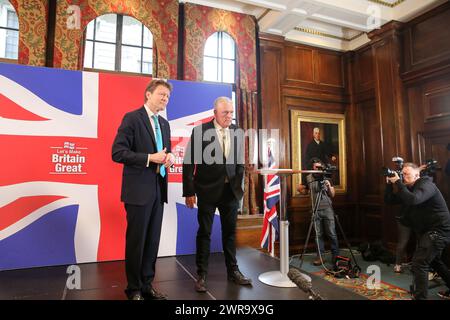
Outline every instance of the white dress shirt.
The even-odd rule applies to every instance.
[[[156,115],[158,118],[158,114],[151,111],[149,107],[145,104],[144,105],[145,109],[148,115],[150,121],[151,127],[153,131],[155,137],[156,139],[156,132],[154,120],[153,116]],[[147,163],[147,168],[150,164],[150,153],[148,156]],[[156,171],[159,171],[159,167],[158,165],[158,170]]]
[[[228,157],[230,150],[231,145],[230,142],[230,131],[228,127],[227,128],[223,128],[217,123],[215,119],[214,120],[214,124],[218,138],[219,138],[221,148],[223,149],[223,141],[225,138],[225,150],[223,150],[226,159]]]

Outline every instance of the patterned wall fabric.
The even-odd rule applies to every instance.
[[[203,58],[204,46],[209,36],[218,31],[224,31],[231,35],[236,42],[238,51],[238,62],[240,70],[239,74],[240,82],[240,88],[252,91],[257,91],[256,66],[256,48],[255,21],[251,16],[208,7],[186,3],[185,6],[185,53],[184,80],[201,81],[203,78]]]
[[[253,128],[253,129],[257,128],[257,119],[258,115],[257,110],[257,93],[243,90],[238,90],[237,100],[239,106],[239,110],[246,110],[243,112],[239,112],[239,124],[242,129],[247,130]],[[243,207],[242,214],[256,214],[260,213],[257,203],[258,176],[254,174],[250,174],[246,169],[244,180],[244,190]],[[245,137],[245,163],[250,164],[250,159],[253,159],[253,152],[250,152],[249,147],[250,146],[249,137]]]
[[[157,76],[167,78],[177,78],[178,34],[178,0],[58,0],[57,9],[57,15],[55,37],[54,60],[54,66],[66,69],[79,69],[81,65],[82,51],[83,32],[88,23],[95,18],[102,15],[110,13],[118,13],[131,16],[142,22],[153,34],[158,56]],[[80,7],[80,28],[71,29],[67,27],[67,22],[73,12],[67,8],[71,5],[76,5]]]
[[[9,0],[14,7],[18,16],[19,24],[19,53],[18,62],[22,64],[40,66],[44,66],[46,61],[46,44],[47,32],[48,10],[48,0]]]

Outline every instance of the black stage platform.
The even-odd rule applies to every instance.
[[[170,300],[307,300],[309,296],[297,288],[279,288],[266,285],[257,280],[260,274],[269,271],[279,270],[279,261],[257,250],[249,248],[240,248],[237,253],[238,263],[242,272],[253,279],[253,286],[240,286],[227,281],[223,253],[212,254],[210,258],[207,293],[197,293],[194,289],[194,277],[196,273],[195,255],[159,258],[157,262],[157,271],[154,286],[168,295]],[[81,272],[81,290],[70,290],[66,289],[67,273],[67,266],[62,266],[6,271],[0,272],[0,300],[125,300],[124,290],[126,285],[124,261],[111,262],[84,264],[79,265]],[[312,275],[313,287],[323,298],[331,300],[366,300],[365,298],[339,286],[333,284],[316,276]]]

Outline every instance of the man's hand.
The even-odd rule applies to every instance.
[[[166,156],[165,163],[164,161],[164,166],[167,168],[171,167],[174,164],[175,160],[175,156],[171,153],[167,153]]]
[[[393,173],[395,174],[394,177],[387,177],[387,180],[388,182],[393,184],[400,179],[398,173],[396,172]]]
[[[328,195],[332,197],[332,198],[334,197],[336,192],[335,191],[334,187],[331,184],[330,180],[324,180],[324,185],[327,189],[327,191]]]
[[[191,197],[186,197],[185,202],[185,203],[187,207],[192,209],[196,203],[196,196],[189,196]]]
[[[164,149],[156,153],[152,154],[150,154],[150,161],[156,163],[160,164],[164,164],[166,161],[167,154],[166,153],[166,148],[164,148]]]
[[[299,184],[297,188],[297,191],[301,194],[307,194],[307,190],[305,185]]]

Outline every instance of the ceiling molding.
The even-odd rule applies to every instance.
[[[343,41],[347,41],[349,42],[363,35],[364,34],[366,34],[366,32],[361,32],[358,34],[350,38],[343,37],[334,35],[310,28],[300,27],[295,27],[294,30],[301,32],[307,33],[312,35],[316,35],[325,37],[339,40]]]
[[[407,0],[398,0],[393,3],[388,2],[381,0],[369,0],[367,1],[372,2],[381,5],[391,8],[394,8],[402,3],[406,1]]]
[[[266,16],[271,10],[272,9],[266,9],[261,16],[260,15],[257,19],[258,22]]]

